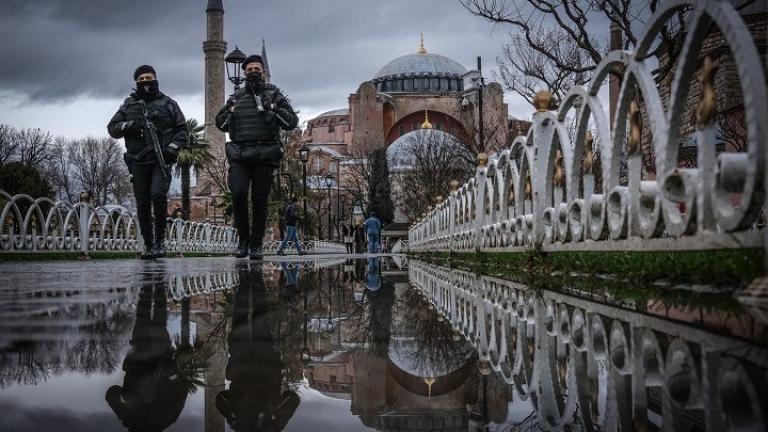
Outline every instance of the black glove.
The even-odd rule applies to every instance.
[[[178,144],[172,143],[165,148],[164,153],[164,158],[167,165],[170,165],[176,163],[178,156]]]
[[[126,135],[133,136],[139,136],[142,134],[145,127],[145,121],[142,117],[140,119],[128,121],[124,123],[123,129]]]

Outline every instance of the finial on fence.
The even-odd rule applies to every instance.
[[[555,165],[553,175],[553,182],[556,187],[561,187],[564,183],[565,178],[563,166],[563,156],[561,150],[558,148],[556,152],[555,159]]]
[[[486,166],[488,161],[488,157],[486,153],[482,152],[478,154],[476,159],[478,167],[482,167]]]
[[[88,203],[91,201],[91,197],[90,192],[86,191],[81,191],[79,195],[79,201],[81,202]]]
[[[450,190],[453,191],[457,191],[460,185],[459,181],[455,180],[452,180],[450,183]]]
[[[532,196],[532,188],[530,175],[529,174],[526,178],[524,194],[524,199],[530,199]]]
[[[441,195],[437,195],[434,200],[436,204],[440,204],[443,200],[443,196]]]
[[[481,360],[478,367],[480,374],[484,376],[487,376],[491,374],[492,370],[491,366],[489,361],[485,360]]]
[[[585,152],[584,159],[582,165],[582,174],[591,174],[592,172],[594,159],[593,146],[594,139],[593,138],[592,132],[588,130],[585,136]]]
[[[641,113],[639,105],[636,101],[632,101],[629,108],[630,128],[627,145],[628,155],[631,156],[636,154],[640,150],[641,130]]]
[[[550,91],[546,90],[543,90],[538,92],[534,95],[533,102],[534,107],[536,108],[537,112],[545,112],[549,110],[551,106],[552,100],[552,95]]]
[[[704,58],[701,74],[699,80],[701,87],[701,97],[697,109],[697,127],[702,128],[712,123],[716,112],[717,105],[716,100],[716,96],[714,88],[714,79],[718,66],[709,55]]]

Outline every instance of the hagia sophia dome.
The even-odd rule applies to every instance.
[[[442,55],[427,52],[423,46],[423,37],[418,53],[401,56],[389,62],[376,73],[372,81],[377,85],[377,91],[391,93],[396,92],[436,92],[463,91],[463,77],[468,71],[461,63]]]

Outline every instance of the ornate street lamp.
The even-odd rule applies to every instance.
[[[241,66],[246,58],[245,54],[236,46],[234,50],[228,54],[225,58],[226,67],[228,78],[234,85],[234,89],[238,90],[245,79],[241,76]]]
[[[309,159],[309,155],[310,151],[309,147],[304,143],[299,149],[299,158],[302,163],[303,189],[303,228],[305,240],[309,240],[305,237],[308,235],[307,224],[308,213],[307,212],[307,175],[306,166]]]
[[[332,240],[332,232],[331,209],[331,188],[333,184],[334,177],[329,173],[324,177],[325,184],[328,194],[328,240]]]

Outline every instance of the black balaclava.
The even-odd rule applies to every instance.
[[[144,81],[136,82],[136,93],[140,98],[145,99],[151,99],[156,97],[159,92],[159,84],[157,80],[150,80],[148,81]]]

